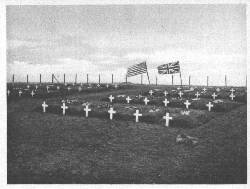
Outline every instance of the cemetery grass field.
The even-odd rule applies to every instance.
[[[158,124],[141,122],[137,123],[133,120],[112,120],[95,117],[87,118],[83,116],[65,115],[50,113],[44,113],[37,111],[37,107],[41,107],[43,99],[35,98],[22,98],[18,100],[8,101],[7,108],[7,175],[9,184],[22,183],[100,183],[104,184],[113,183],[150,183],[165,184],[169,183],[182,184],[195,183],[199,184],[214,183],[247,183],[247,104],[243,103],[229,111],[220,113],[205,123],[193,128],[173,127],[168,127]],[[97,93],[81,94],[71,94],[71,98],[82,98],[100,101],[106,96],[113,94],[139,93],[140,90],[148,90],[146,86],[128,90],[122,89]],[[181,133],[199,138],[197,145],[176,144],[176,136]],[[58,101],[57,97],[52,97],[47,101]]]

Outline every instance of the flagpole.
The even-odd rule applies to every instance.
[[[147,74],[149,85],[150,85],[149,75],[148,72],[148,68],[147,70]],[[146,61],[145,62],[146,64]]]
[[[181,88],[182,86],[182,78],[181,71],[181,67],[180,70],[180,76]],[[178,62],[179,64],[179,61]]]

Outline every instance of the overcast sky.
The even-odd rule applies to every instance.
[[[151,82],[155,82],[155,78],[157,74],[159,83],[171,84],[171,75],[158,75],[156,68],[161,64],[179,60],[181,68],[184,84],[188,82],[188,75],[192,76],[192,84],[206,84],[206,76],[210,75],[210,85],[224,85],[224,75],[228,74],[228,83],[232,85],[244,85],[246,74],[246,9],[244,5],[177,5],[111,5],[51,6],[7,6],[7,58],[8,80],[10,82],[12,73],[16,74],[16,80],[25,81],[27,72],[30,76],[30,80],[39,81],[39,73],[43,74],[44,79],[50,80],[50,74],[55,73],[58,79],[62,81],[63,73],[67,74],[67,79],[73,81],[76,72],[80,81],[86,81],[86,73],[90,74],[90,81],[97,82],[99,72],[104,83],[111,80],[110,74],[114,73],[115,81],[124,81],[127,67],[145,60],[148,66]],[[137,76],[128,81],[141,82]],[[179,84],[179,76],[175,75],[175,82]],[[147,82],[146,74],[143,82]]]

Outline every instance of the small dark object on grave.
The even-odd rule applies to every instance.
[[[177,135],[176,139],[176,143],[179,144],[195,145],[198,143],[198,138],[189,136],[184,134],[181,134]]]

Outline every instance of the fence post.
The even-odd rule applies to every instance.
[[[14,87],[15,77],[14,79],[14,75],[13,73],[12,80],[12,84]]]
[[[156,87],[157,85],[157,75],[156,77]]]
[[[227,76],[225,74],[225,87],[227,87]]]
[[[54,82],[54,74],[52,74],[52,85]]]
[[[141,73],[141,86],[143,83],[143,75]]]
[[[100,86],[101,79],[100,81],[100,73],[99,75],[99,82],[98,82]]]
[[[189,74],[189,88],[191,85],[191,76]]]
[[[77,74],[76,72],[75,79],[75,84],[77,84]]]
[[[87,85],[89,82],[88,73],[87,76]]]
[[[29,77],[27,73],[27,85],[29,82]]]
[[[39,76],[39,82],[41,85],[41,73]]]
[[[172,87],[174,83],[173,73],[172,76]]]
[[[127,83],[127,74],[125,77],[126,85]]]
[[[113,83],[113,73],[112,75],[112,85]]]
[[[209,85],[209,76],[207,76],[207,88]]]
[[[65,77],[66,77],[64,72],[64,81],[63,79],[65,85]]]

